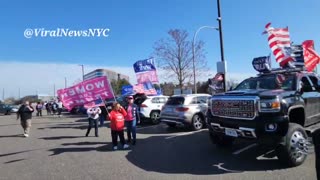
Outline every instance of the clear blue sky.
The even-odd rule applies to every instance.
[[[0,60],[5,61],[15,60],[22,61],[42,62],[47,61],[93,64],[97,65],[101,64],[123,66],[131,66],[135,60],[149,57],[153,50],[154,42],[166,36],[167,31],[172,28],[186,29],[190,34],[190,39],[197,28],[203,25],[219,26],[216,20],[217,14],[216,0],[118,0],[64,1],[60,0],[52,1],[38,1],[34,0],[22,1],[7,0],[1,2],[0,11],[1,32],[0,45]],[[313,39],[317,48],[320,42],[320,0],[301,1],[295,0],[273,0],[263,1],[243,0],[239,1],[229,0],[221,0],[225,52],[225,56],[231,70],[246,71],[251,68],[250,63],[253,57],[268,54],[270,50],[267,45],[267,37],[261,35],[267,22],[272,22],[274,27],[280,27],[289,26],[292,41],[299,43],[306,39]],[[67,28],[73,29],[98,28],[111,28],[108,38],[36,38],[28,39],[24,38],[23,33],[26,28],[42,28],[46,29]],[[220,59],[218,32],[211,29],[207,29],[200,32],[198,38],[206,42],[207,59],[215,70],[215,61]]]
[[[96,0],[84,1],[68,0],[42,1],[30,0],[26,1],[22,0],[3,0],[0,6],[0,20],[1,24],[0,35],[0,61],[13,61],[46,63],[50,62],[61,63],[70,63],[109,66],[123,66],[130,67],[137,60],[148,58],[153,51],[153,46],[156,41],[167,36],[167,31],[174,28],[183,29],[189,32],[191,41],[194,32],[202,25],[218,26],[217,17],[217,7],[216,0]],[[267,43],[267,35],[261,35],[267,22],[272,22],[272,27],[289,27],[292,42],[299,43],[307,39],[315,40],[315,48],[320,50],[320,0],[303,1],[299,0],[270,0],[266,1],[250,0],[221,0],[221,6],[223,22],[223,33],[225,53],[229,71],[240,73],[254,72],[251,66],[252,57],[267,55],[271,52]],[[109,38],[36,38],[26,39],[23,35],[25,28],[43,28],[48,29],[65,28],[76,29],[99,28],[110,28]],[[212,70],[216,69],[216,61],[220,59],[219,32],[211,29],[204,29],[199,33],[198,38],[206,43],[207,59]]]

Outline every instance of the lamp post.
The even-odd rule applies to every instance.
[[[198,33],[201,29],[207,28],[219,30],[219,28],[211,26],[203,26],[199,28],[198,28],[193,37],[192,49],[193,59],[193,69],[194,85],[194,93],[197,94],[196,76],[195,60],[195,40]]]
[[[84,81],[84,65],[82,64],[78,66],[82,66],[82,81]]]
[[[224,54],[223,43],[222,26],[222,20],[221,15],[220,4],[220,0],[217,0],[218,17],[217,19],[219,24],[219,30],[220,44],[221,58],[221,62],[225,63],[224,62]],[[225,65],[224,63],[224,67],[223,80],[224,92],[226,92],[226,70]]]

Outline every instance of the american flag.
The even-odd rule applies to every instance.
[[[153,86],[151,82],[146,82],[148,83],[138,84],[134,85],[133,88],[134,92],[137,93],[145,93],[147,95],[156,95],[157,93],[156,89]]]
[[[282,67],[286,66],[288,63],[294,60],[290,55],[291,53],[291,45],[289,31],[288,32],[288,27],[284,28],[274,28],[270,26],[272,24],[270,23],[269,23],[265,26],[266,30],[264,33],[268,33],[268,40],[269,46],[271,49],[276,59],[276,60],[280,65]]]
[[[304,60],[306,69],[310,72],[314,70],[317,65],[318,64],[320,63],[320,59],[319,55],[315,52],[314,47],[314,41],[312,40],[307,40],[302,43],[303,49]]]
[[[105,105],[103,100],[102,100],[100,96],[99,99],[97,99],[88,103],[87,103],[83,106],[88,109],[89,108],[95,107],[98,106],[104,106]]]

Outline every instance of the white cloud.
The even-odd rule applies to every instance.
[[[2,91],[4,87],[4,92],[5,98],[12,97],[19,97],[19,87],[20,89],[20,97],[27,95],[33,95],[37,93],[42,94],[54,95],[54,87],[55,85],[55,90],[60,89],[65,87],[65,77],[67,80],[67,85],[71,86],[78,82],[82,80],[82,73],[81,66],[78,64],[36,63],[14,62],[6,62],[2,61],[0,64],[0,90],[1,94],[0,99],[2,99]],[[84,65],[85,74],[92,71],[96,69],[109,69],[117,72],[123,74],[130,76],[130,83],[135,84],[136,82],[136,77],[134,71],[132,67],[102,66],[88,65]],[[255,74],[245,73],[229,73],[228,77],[235,80],[240,81],[250,76],[252,76]],[[197,81],[206,81],[209,77],[213,77],[216,73],[213,71],[209,71],[200,77],[197,77]],[[159,70],[158,74],[160,82],[169,82],[174,80],[174,78],[165,78],[165,72]]]

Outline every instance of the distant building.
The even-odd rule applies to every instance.
[[[106,69],[97,69],[84,75],[84,80],[86,80],[91,79],[96,77],[107,76],[109,81],[112,82],[114,80],[116,81],[122,79],[126,79],[129,83],[129,76],[122,74]]]

